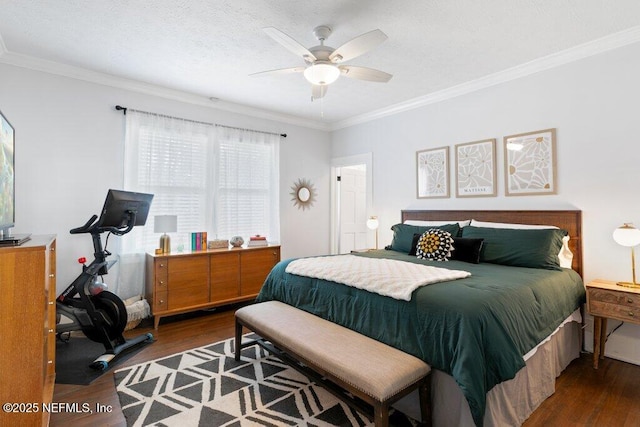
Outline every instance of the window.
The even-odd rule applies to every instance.
[[[190,250],[190,232],[206,231],[210,240],[214,238],[227,239],[239,234],[247,241],[250,236],[256,234],[266,235],[270,242],[279,242],[279,135],[250,131],[137,112],[128,110],[125,151],[125,189],[155,194],[146,226],[134,228],[124,245],[123,252],[152,252],[158,245],[159,235],[153,232],[154,215],[170,214],[178,216],[178,232],[170,236],[173,253],[183,246],[186,251]]]
[[[218,127],[216,147],[215,187],[214,196],[213,229],[218,237],[226,239],[236,235],[242,236],[247,241],[249,236],[257,234],[266,236],[270,241],[279,241],[279,136],[275,135],[222,127]]]

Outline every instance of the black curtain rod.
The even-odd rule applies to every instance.
[[[205,122],[182,118],[166,115],[144,111],[132,109],[118,105],[114,106],[117,111],[122,111],[125,116],[128,110],[145,114],[149,114],[161,117],[183,120],[191,122],[219,127],[224,127],[228,128],[233,129],[256,132],[268,134],[277,135],[286,138],[288,134],[284,133],[280,134],[272,132],[258,131],[250,129],[244,128],[234,127]]]
[[[284,133],[280,134],[274,132],[258,131],[246,128],[235,127],[217,124],[214,125],[217,127],[222,127],[226,128],[239,130],[246,131],[263,133],[267,134],[278,135],[284,138],[288,135]]]

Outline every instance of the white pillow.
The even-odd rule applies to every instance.
[[[472,218],[470,225],[475,227],[496,228],[519,229],[558,229],[559,227],[547,225],[532,225],[526,224],[506,223],[488,222],[478,221]]]
[[[450,224],[458,223],[461,228],[470,225],[471,220],[458,221],[437,221],[415,220],[405,220],[403,224],[418,226],[440,226]]]
[[[479,221],[472,219],[470,225],[472,226],[490,228],[524,229],[559,229],[559,227],[547,225],[533,225],[525,224],[507,223],[487,222]],[[563,244],[558,255],[559,265],[563,268],[572,268],[573,254],[569,248],[568,243],[571,237],[567,235],[563,237]]]

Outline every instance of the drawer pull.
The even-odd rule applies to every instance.
[[[49,275],[50,278],[54,278],[56,276],[52,273],[50,274]]]
[[[49,364],[53,364],[53,361],[52,360],[48,360],[47,364],[48,363]]]
[[[627,303],[631,303],[629,304],[633,303],[633,299],[629,298],[627,299]]]
[[[163,263],[160,263],[159,265],[162,269],[165,265]]]
[[[53,305],[55,303],[53,301],[49,301],[48,303],[49,305]]]
[[[49,333],[53,333],[54,331],[54,329],[49,329]]]
[[[634,317],[635,315],[635,313],[631,311],[632,312],[630,312],[627,314],[631,317]]]

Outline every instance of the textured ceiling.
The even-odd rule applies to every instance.
[[[64,1],[0,0],[0,61],[17,63],[17,58],[38,59],[160,86],[201,96],[219,98],[221,103],[239,104],[326,124],[335,123],[381,110],[468,82],[614,34],[640,26],[640,0],[385,0],[351,1],[325,0],[315,2],[295,0],[116,0],[102,1],[68,0]],[[319,24],[329,25],[333,31],[326,44],[336,47],[365,32],[379,27],[389,39],[371,51],[347,63],[374,68],[393,74],[391,81],[385,84],[361,81],[342,77],[331,86],[325,98],[310,102],[310,87],[301,74],[266,77],[248,77],[253,72],[303,65],[303,61],[262,32],[263,27],[274,26],[308,47],[318,44],[311,31]]]

